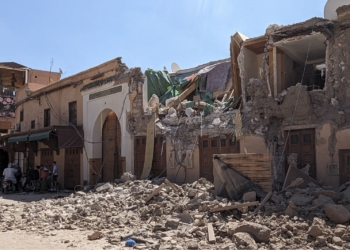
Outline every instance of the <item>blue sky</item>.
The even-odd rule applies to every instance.
[[[323,17],[324,6],[327,0],[241,0],[99,0],[34,0],[30,1],[16,0],[1,0],[0,5],[0,62],[9,61],[14,61],[32,68],[50,70],[50,62],[53,58],[53,71],[57,71],[60,67],[64,73],[63,78],[120,56],[129,67],[141,67],[144,72],[147,68],[162,69],[164,65],[170,70],[171,62],[177,62],[182,69],[196,66],[207,62],[226,58],[230,56],[229,50],[230,36],[239,31],[249,37],[255,37],[264,34],[268,25],[274,23],[286,25],[303,21],[316,16]]]

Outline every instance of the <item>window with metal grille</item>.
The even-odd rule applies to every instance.
[[[44,112],[44,127],[46,127],[50,126],[50,109],[45,109]]]
[[[74,125],[77,125],[77,103],[75,100],[74,102],[70,102],[69,105],[69,122]]]
[[[35,129],[35,120],[32,120],[31,123],[31,129]]]

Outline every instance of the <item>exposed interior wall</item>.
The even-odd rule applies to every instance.
[[[183,182],[189,183],[193,182],[199,179],[200,177],[200,159],[198,143],[194,149],[192,159],[193,157],[193,167],[191,168],[186,167],[186,175],[183,167],[180,167],[180,171],[178,165],[174,163],[174,167],[172,169],[170,162],[170,154],[173,149],[174,151],[173,145],[170,138],[166,137],[166,148],[167,154],[166,152],[167,166],[167,177],[170,181],[178,183],[185,183]]]
[[[316,140],[315,144],[316,150],[316,170],[317,180],[321,182],[324,185],[338,186],[338,181],[339,177],[337,176],[329,176],[327,168],[327,165],[332,162],[332,159],[329,153],[329,145],[331,137],[332,132],[331,125],[330,123],[327,123],[322,126],[318,128],[316,128]]]
[[[245,77],[244,75],[245,83],[247,84],[251,78],[258,78],[259,76],[258,71],[258,67],[257,60],[258,56],[253,52],[246,48],[243,48],[244,58],[244,71]]]
[[[286,54],[284,55],[285,57],[285,78],[286,88],[288,88],[295,85],[294,72],[294,63],[292,59]]]
[[[240,142],[240,153],[243,154],[248,153],[248,154],[252,153],[259,154],[268,154],[269,152],[269,150],[265,142],[265,141],[264,137],[255,135],[246,135],[248,136],[244,136],[239,142]]]

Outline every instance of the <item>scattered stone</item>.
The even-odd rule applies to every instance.
[[[332,222],[341,224],[344,223],[348,222],[350,219],[350,213],[343,205],[327,204],[324,206],[324,210],[327,216]]]
[[[96,231],[98,232],[95,232],[92,234],[88,236],[89,241],[90,240],[94,240],[98,239],[102,236],[102,232]]]
[[[243,198],[243,202],[249,202],[256,201],[256,192],[254,191],[250,191],[252,192],[248,192],[244,194],[242,200]]]
[[[291,198],[290,201],[293,201],[296,206],[305,206],[309,204],[315,197],[313,196],[309,196],[304,194],[298,193],[294,194]]]
[[[311,226],[307,232],[307,234],[316,238],[317,237],[325,234],[326,233],[325,226],[325,221],[319,218],[314,218]]]
[[[269,241],[271,230],[267,227],[263,225],[251,222],[230,222],[232,223],[228,223],[228,231],[229,235],[232,235],[238,232],[244,232],[248,233],[253,236],[254,239],[258,242],[269,242]]]
[[[334,203],[333,199],[329,197],[322,194],[317,198],[312,201],[312,204],[317,207],[320,207],[327,203],[331,203],[335,204]]]
[[[258,248],[258,246],[252,236],[248,233],[242,232],[238,232],[233,235],[233,241],[239,249],[248,249],[257,250]]]

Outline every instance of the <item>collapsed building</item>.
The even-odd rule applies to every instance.
[[[135,157],[134,173],[139,177],[146,178],[150,172],[156,177],[165,174],[172,182],[190,182],[202,177],[215,182],[217,175],[212,158],[222,154],[231,154],[231,167],[249,172],[244,175],[267,191],[272,182],[281,189],[289,165],[286,157],[296,153],[296,166],[300,169],[306,168],[309,175],[324,185],[336,187],[350,180],[350,167],[349,120],[349,49],[347,39],[349,35],[349,5],[337,9],[339,20],[316,18],[288,26],[270,25],[263,36],[250,39],[238,32],[231,37],[231,58],[210,63],[186,70],[156,71],[150,69],[145,72],[146,78],[143,90],[143,104],[145,115],[130,117],[130,132],[139,137],[139,143],[147,145],[144,157]],[[135,155],[137,154],[136,142]]]

